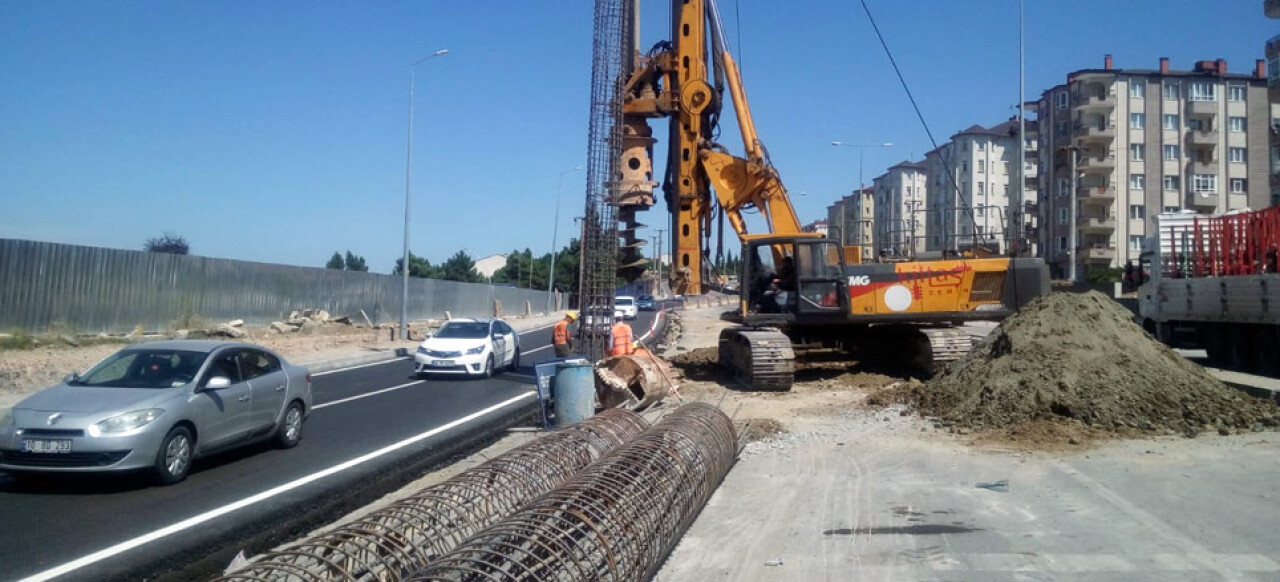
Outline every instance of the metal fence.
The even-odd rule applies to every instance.
[[[0,330],[19,328],[29,332],[42,332],[54,327],[76,332],[128,332],[140,324],[146,331],[175,329],[182,321],[197,317],[216,322],[239,318],[251,323],[265,323],[285,317],[293,310],[321,308],[335,315],[346,314],[361,322],[362,309],[374,323],[398,321],[402,282],[398,276],[40,242],[0,238]],[[411,320],[443,317],[446,310],[456,317],[492,315],[494,300],[501,301],[506,313],[523,313],[526,300],[536,309],[547,304],[547,292],[479,284],[410,278],[408,311]]]

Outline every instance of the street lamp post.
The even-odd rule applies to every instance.
[[[400,325],[400,340],[408,340],[407,317],[408,285],[410,267],[409,262],[409,234],[410,214],[411,168],[413,137],[413,112],[415,80],[415,67],[420,64],[430,59],[448,54],[449,49],[441,49],[428,56],[413,62],[410,66],[410,84],[408,100],[408,119],[406,165],[406,178],[403,243],[402,266],[402,299]]]
[[[549,268],[548,289],[546,313],[550,314],[552,307],[552,297],[554,281],[557,248],[556,247],[557,241],[560,198],[563,176],[568,173],[582,170],[581,165],[573,168],[559,172],[557,183],[555,212],[554,217],[551,262]]]
[[[843,147],[853,147],[858,149],[859,153],[859,187],[854,197],[857,208],[861,209],[863,191],[865,187],[865,183],[863,173],[863,161],[865,149],[871,147],[879,147],[888,148],[894,145],[890,142],[886,142],[871,144],[855,144],[836,140],[830,142],[832,146]],[[848,209],[842,206],[842,224],[844,221],[843,213]],[[859,244],[863,243],[861,233],[858,239]],[[862,231],[861,224],[862,220],[859,220],[859,231]],[[845,236],[843,227],[842,229],[842,238]],[[845,246],[845,243],[842,239],[841,247]]]

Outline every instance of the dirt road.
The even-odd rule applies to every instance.
[[[803,371],[793,393],[767,394],[728,390],[713,381],[686,382],[685,396],[715,401],[723,396],[726,411],[739,410],[737,418],[773,418],[785,432],[748,444],[739,461],[665,564],[658,581],[706,580],[1274,580],[1280,577],[1280,535],[1270,522],[1280,498],[1280,434],[1272,432],[1100,442],[1048,452],[1005,439],[980,439],[974,434],[954,434],[897,407],[866,406],[867,395],[903,379],[855,370]],[[685,312],[683,352],[712,346],[721,324],[714,311]]]

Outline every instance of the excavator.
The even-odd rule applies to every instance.
[[[783,183],[755,127],[739,69],[730,53],[716,0],[672,0],[671,39],[632,59],[622,89],[623,140],[618,204],[621,236],[630,237],[637,226],[634,211],[652,205],[651,155],[654,141],[648,120],[666,118],[669,130],[667,162],[663,191],[671,217],[671,288],[678,294],[702,294],[711,286],[709,242],[715,223],[727,221],[742,243],[738,317],[742,324],[721,331],[718,358],[745,385],[758,390],[789,390],[793,382],[797,349],[816,347],[859,353],[859,360],[892,359],[929,371],[970,351],[971,337],[957,328],[959,323],[976,320],[999,321],[1049,289],[1047,268],[1041,259],[956,257],[934,260],[861,263],[862,250],[803,230]],[[732,103],[744,153],[737,157],[716,141],[726,91]],[[758,214],[766,230],[749,232],[747,214]],[[634,248],[625,239],[621,248]]]

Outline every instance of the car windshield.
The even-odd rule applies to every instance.
[[[69,383],[78,386],[137,388],[167,388],[185,385],[193,380],[208,355],[206,352],[179,350],[141,349],[119,351]]]
[[[434,337],[441,338],[476,339],[487,337],[489,333],[489,324],[486,322],[446,322],[434,335]]]
[[[652,296],[647,295],[643,295],[639,297],[639,300],[644,301],[648,300],[652,300]]]
[[[616,298],[615,301],[615,306],[629,306],[634,304],[633,299],[629,298]]]

